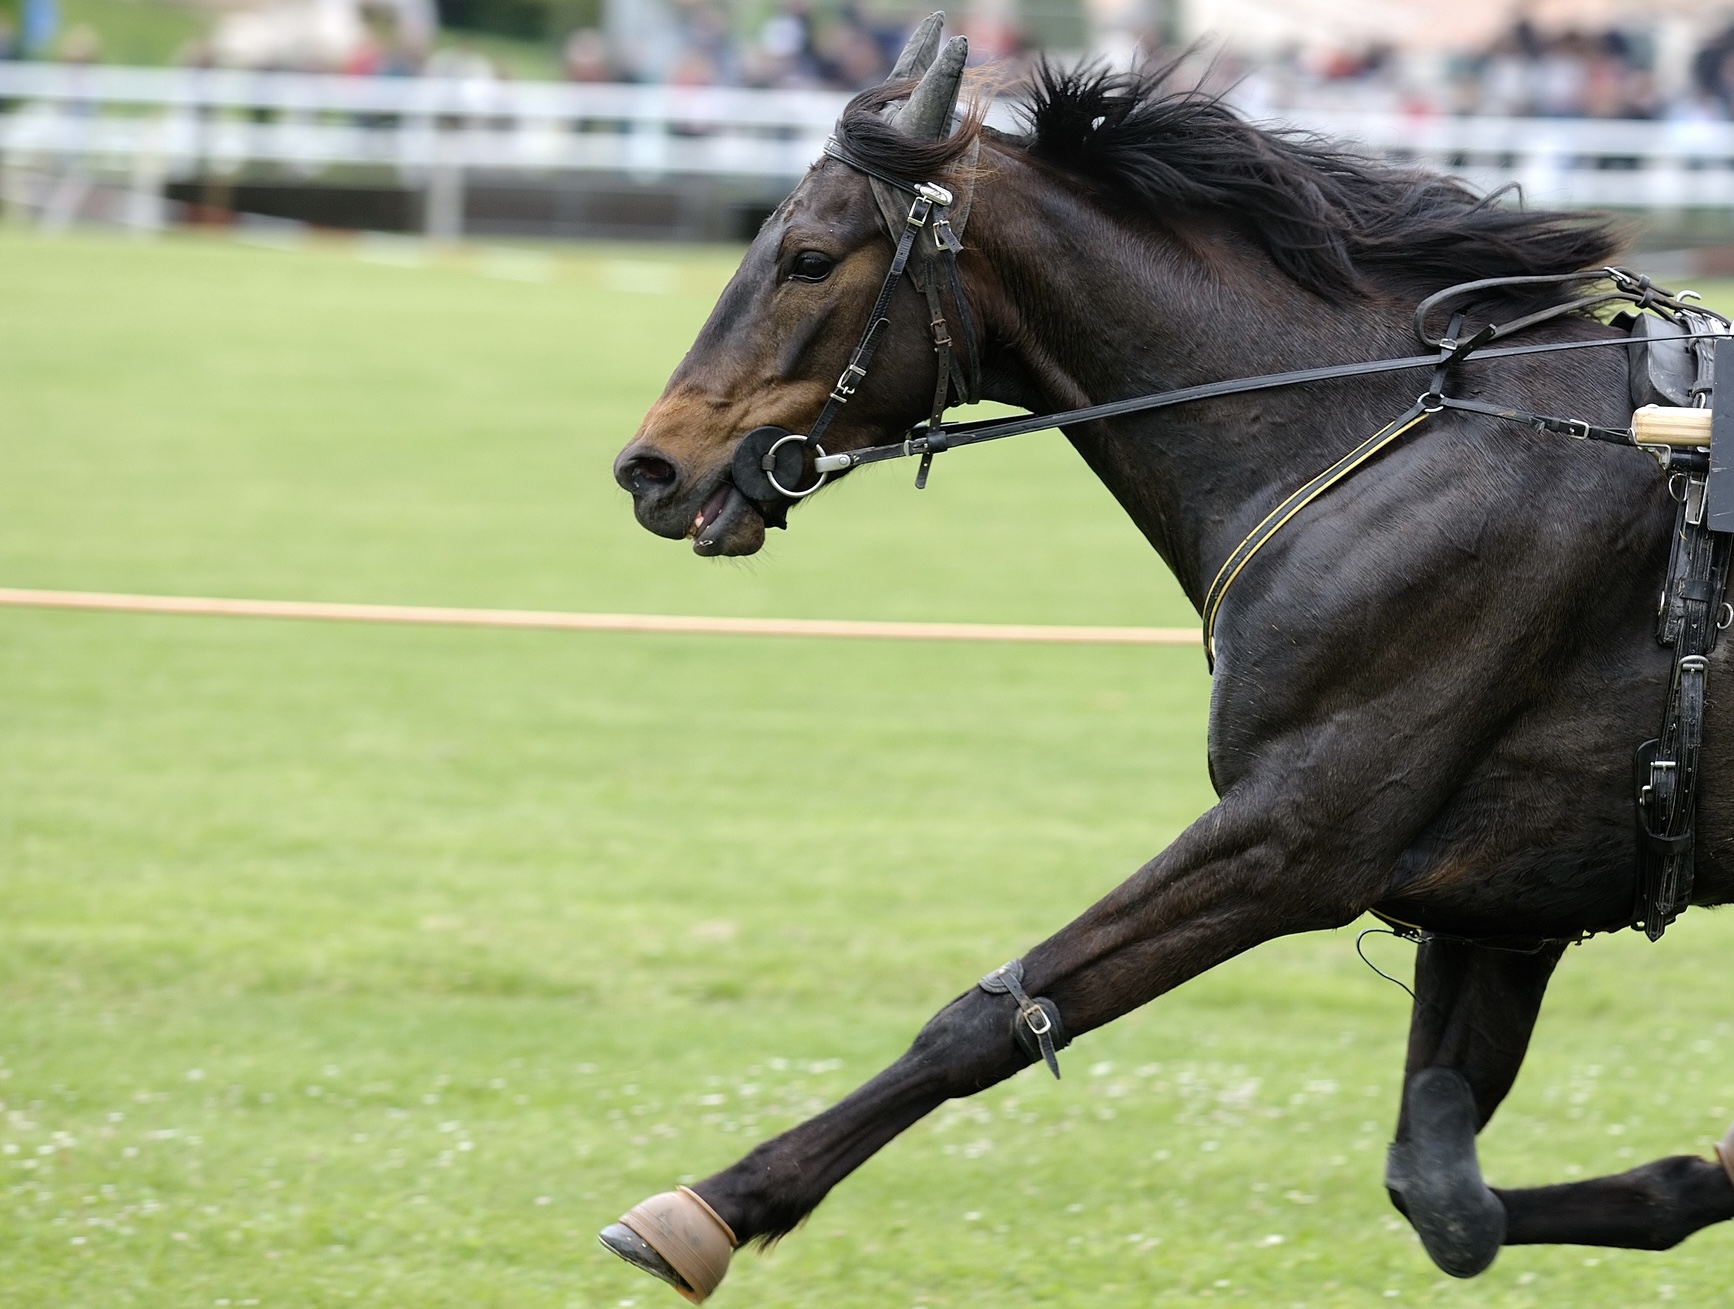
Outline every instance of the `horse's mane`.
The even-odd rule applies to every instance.
[[[1068,71],[1039,64],[1021,107],[1029,132],[1022,138],[993,135],[1086,187],[1096,198],[1168,224],[1206,218],[1229,222],[1263,248],[1286,275],[1316,293],[1340,297],[1394,292],[1416,296],[1462,281],[1499,276],[1570,272],[1609,264],[1624,243],[1620,231],[1606,216],[1525,210],[1502,202],[1503,193],[1480,198],[1457,179],[1368,158],[1304,133],[1255,127],[1214,95],[1176,85],[1176,66],[1127,73],[1095,68]],[[884,123],[877,111],[908,90],[889,86],[859,95],[845,111],[839,132],[855,152],[905,176],[935,173],[962,154],[981,127],[976,115],[945,140],[917,142]]]

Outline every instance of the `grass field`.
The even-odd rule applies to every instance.
[[[880,1067],[936,1007],[1111,887],[1210,803],[1201,750],[1208,683],[1197,651],[967,647],[402,629],[1,611],[0,632],[0,1303],[23,1305],[647,1306],[679,1302],[594,1246],[594,1230],[649,1192],[713,1170]],[[708,565],[637,530],[606,469],[727,276],[729,252],[472,250],[428,262],[414,246],[379,242],[274,250],[214,241],[42,240],[0,235],[0,585],[430,603],[845,617],[1178,624],[1192,617],[1158,563],[1059,441],[1037,437],[942,460],[920,496],[899,467],[828,492],[755,562]],[[738,1258],[718,1306],[1619,1305],[1717,1302],[1734,1233],[1714,1229],[1668,1254],[1514,1249],[1473,1284],[1438,1275],[1383,1198],[1379,1170],[1394,1108],[1408,1000],[1357,962],[1346,931],[1273,943],[1073,1046],[1060,1085],[1032,1073],[920,1124],[847,1183],[773,1256]],[[1569,954],[1517,1091],[1483,1139],[1490,1178],[1515,1185],[1590,1174],[1710,1143],[1734,1115],[1727,921],[1693,913],[1654,948],[1627,934]],[[1388,971],[1406,970],[1410,947],[1375,937],[1368,948]]]

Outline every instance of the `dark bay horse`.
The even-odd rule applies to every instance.
[[[1548,982],[1568,940],[1630,922],[1637,863],[1631,776],[1634,745],[1654,734],[1672,665],[1654,635],[1674,513],[1665,478],[1643,453],[1522,430],[1480,415],[1446,413],[1297,516],[1247,568],[1219,610],[1207,758],[1219,802],[1117,889],[1022,957],[1022,985],[1065,1040],[1107,1023],[1262,941],[1345,924],[1370,911],[1421,929],[1404,1091],[1384,1182],[1437,1264],[1457,1277],[1485,1270],[1502,1244],[1559,1243],[1662,1249],[1734,1214],[1734,1186],[1720,1161],[1683,1155],[1569,1185],[1494,1190],[1482,1182],[1474,1140],[1514,1083]],[[1044,72],[1027,102],[1027,135],[1000,134],[954,112],[964,54],[928,21],[885,88],[856,97],[838,125],[839,149],[868,169],[940,183],[970,197],[957,286],[943,299],[965,368],[937,385],[1041,412],[1233,377],[1413,353],[1409,314],[1422,296],[1467,279],[1574,271],[1606,264],[1619,241],[1606,223],[1482,202],[1454,182],[1252,127],[1215,100],[1169,87],[1162,76]],[[709,555],[754,553],[788,502],[749,496],[730,475],[735,448],[758,427],[808,431],[863,328],[892,256],[883,209],[861,167],[828,156],[768,220],[684,361],[615,466],[643,527]],[[944,1101],[987,1088],[1035,1062],[1030,1003],[1003,987],[971,987],[923,1027],[908,1052],[841,1102],[696,1185],[649,1200],[604,1233],[604,1244],[698,1300],[715,1288],[734,1247],[790,1233],[853,1168]],[[1198,604],[1230,551],[1285,495],[1413,402],[1420,385],[1401,374],[1324,382],[1071,427],[1064,433]],[[900,282],[872,371],[824,435],[832,454],[896,439],[931,408],[937,377],[931,301]],[[1609,423],[1630,420],[1624,348],[1466,363],[1456,393]],[[1712,696],[1705,728],[1695,905],[1734,898],[1733,699]],[[1577,314],[1529,331],[1533,341],[1607,338],[1619,328]],[[1492,291],[1472,310],[1484,319],[1534,308],[1516,291]]]

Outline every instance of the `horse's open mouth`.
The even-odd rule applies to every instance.
[[[749,555],[758,551],[764,543],[766,525],[760,510],[730,482],[724,481],[695,514],[688,533],[692,540],[694,553],[702,556]]]

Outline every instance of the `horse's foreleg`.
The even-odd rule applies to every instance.
[[[1510,1090],[1523,1059],[1548,981],[1563,949],[1555,945],[1532,955],[1492,950],[1430,937],[1417,948],[1416,983],[1402,1105],[1396,1136],[1388,1154],[1385,1181],[1393,1202],[1414,1226],[1430,1256],[1443,1271],[1459,1277],[1474,1276],[1491,1264],[1507,1235],[1507,1213],[1496,1194],[1482,1182],[1474,1139]]]
[[[1071,924],[1023,956],[1023,990],[1058,1018],[1064,1033],[1073,1037],[1110,1021],[1255,944],[1281,934],[1347,923],[1375,898],[1380,875],[1369,859],[1360,879],[1342,870],[1352,862],[1335,853],[1305,855],[1257,810],[1238,821],[1225,802],[1193,825],[1175,844]],[[973,1094],[1012,1075],[1035,1059],[1019,1039],[1020,1000],[977,987],[957,998],[929,1022],[903,1057],[833,1107],[758,1147],[735,1165],[696,1184],[691,1197],[657,1197],[671,1216],[663,1244],[678,1245],[681,1225],[713,1253],[754,1239],[772,1240],[794,1228],[839,1181],[902,1131],[948,1099]],[[656,1251],[639,1250],[632,1232],[611,1227],[602,1239],[617,1252],[665,1278],[676,1268],[658,1267]],[[661,1217],[635,1210],[627,1217],[640,1237]],[[689,1298],[701,1298],[717,1280],[705,1273],[706,1287],[687,1277]]]

